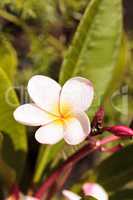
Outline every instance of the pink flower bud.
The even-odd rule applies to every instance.
[[[107,127],[104,129],[112,133],[117,136],[122,137],[132,137],[133,135],[133,130],[130,128],[125,126],[119,125],[117,126]]]
[[[96,198],[98,200],[108,200],[108,194],[107,193],[101,185],[94,183],[85,183],[83,186],[83,190],[85,195],[88,196],[90,196]]]
[[[104,113],[104,108],[102,107],[100,107],[96,113],[92,122],[92,127],[96,127],[98,123],[99,124],[102,124],[104,119],[105,111]]]
[[[103,107],[100,107],[96,113],[91,124],[91,128],[92,128],[90,136],[91,135],[92,136],[102,133],[102,129],[103,125],[105,112]]]

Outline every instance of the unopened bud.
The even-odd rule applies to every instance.
[[[92,122],[92,127],[96,127],[98,123],[101,124],[103,123],[104,115],[105,114],[104,109],[103,107],[100,107],[96,113]]]
[[[96,134],[101,132],[103,126],[104,116],[105,115],[104,108],[102,107],[100,107],[96,113],[91,124],[92,131],[91,135],[94,136],[92,135],[96,135]]]
[[[106,127],[105,130],[106,130],[116,135],[116,136],[123,137],[132,137],[133,135],[133,130],[130,128],[125,126],[119,125],[118,126]]]
[[[101,185],[94,183],[85,183],[83,186],[83,191],[86,196],[88,196],[96,198],[98,200],[108,200],[108,194],[107,193]]]

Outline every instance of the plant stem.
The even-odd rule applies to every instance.
[[[7,187],[10,189],[15,182],[16,180],[16,176],[15,171],[4,162],[2,158],[0,158],[0,175]]]
[[[70,157],[57,169],[48,177],[39,189],[35,194],[34,196],[39,199],[41,199],[46,191],[50,188],[59,177],[63,171],[67,169],[70,165],[71,168],[73,166],[79,161],[88,155],[95,151],[100,149],[102,146],[111,142],[116,141],[120,139],[121,138],[116,136],[112,135],[100,140],[96,141],[96,143],[92,145],[90,143],[81,148],[80,150]]]
[[[14,184],[12,187],[11,191],[11,195],[12,195],[14,200],[19,200],[20,191],[19,190],[18,186]]]
[[[21,20],[21,19],[14,15],[4,10],[0,9],[0,17],[1,17],[6,20],[22,28],[26,33],[31,34],[31,32],[29,28],[25,23],[25,22]]]
[[[0,9],[0,16],[8,21],[9,21],[17,25],[17,26],[21,26],[22,24],[18,17],[15,16],[4,10]]]

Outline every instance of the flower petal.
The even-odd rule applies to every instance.
[[[19,200],[38,200],[40,199],[30,196],[26,196],[21,193],[19,195]],[[14,198],[10,198],[13,200]],[[7,200],[9,200],[8,198]],[[15,199],[16,199],[17,198],[15,198]]]
[[[73,112],[75,113],[87,110],[90,106],[92,102],[94,94],[93,86],[92,85],[90,81],[84,78],[80,77],[76,77],[67,81],[63,87],[61,92],[60,99],[60,110],[62,114],[67,114],[71,112]]]
[[[64,196],[70,200],[80,200],[81,198],[81,197],[74,193],[68,190],[63,190],[62,193]]]
[[[54,144],[58,142],[62,139],[63,139],[63,125],[60,120],[57,120],[47,125],[40,128],[36,131],[35,137],[38,142],[44,144]]]
[[[37,107],[33,104],[25,104],[20,106],[15,110],[14,115],[15,120],[23,124],[33,126],[38,126],[46,124],[51,122],[57,119],[54,115],[50,115],[50,114],[44,111]]]
[[[85,113],[81,113],[76,115],[74,116],[76,117],[67,118],[69,119],[65,121],[64,134],[64,138],[67,143],[71,145],[76,145],[80,143],[85,140],[85,138],[89,135],[90,131],[90,122],[87,115]]]
[[[34,197],[28,196],[27,196],[23,199],[26,200],[40,200]]]
[[[94,183],[87,183],[83,185],[83,190],[86,196],[90,196],[96,198],[98,200],[108,200],[108,195],[106,191],[105,191],[103,187],[98,184]]]
[[[59,115],[59,99],[61,88],[61,87],[57,82],[50,78],[45,76],[37,75],[35,76],[34,76],[29,80],[28,87],[28,92],[33,101],[41,108],[53,114],[58,115]]]

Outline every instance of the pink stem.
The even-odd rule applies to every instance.
[[[74,165],[79,161],[88,155],[97,150],[98,150],[104,145],[111,142],[116,141],[120,139],[120,137],[117,137],[113,135],[112,135],[96,142],[93,146],[89,144],[86,145],[80,149],[80,150],[70,157],[56,170],[48,177],[39,189],[35,194],[35,197],[39,199],[41,199],[46,191],[47,191],[49,187],[51,187],[55,181],[56,181],[63,171],[67,169],[70,165],[70,167]]]
[[[19,200],[19,193],[20,195],[19,187],[17,185],[13,185],[11,191],[11,195],[14,195],[12,196],[16,199],[14,200]]]
[[[124,147],[120,144],[118,145],[117,145],[111,148],[103,147],[101,147],[101,152],[114,153],[119,151]]]
[[[111,142],[116,141],[122,139],[120,137],[113,135],[109,135],[111,136],[108,136],[99,141],[96,142],[98,146],[98,142],[100,146],[107,144]]]

